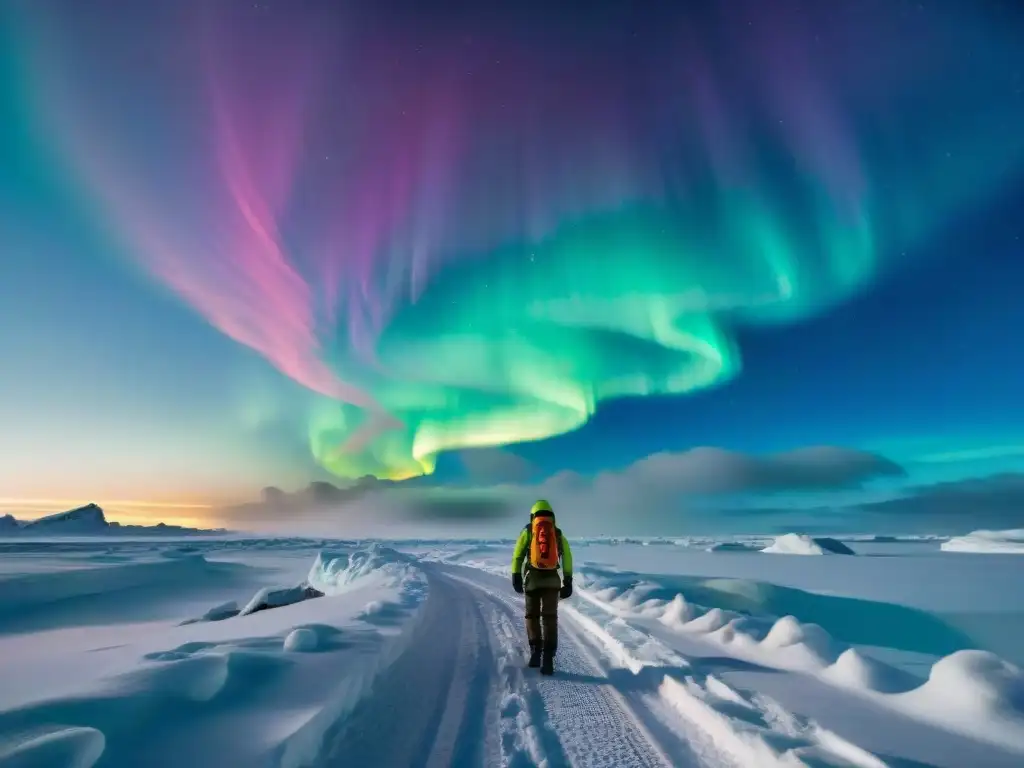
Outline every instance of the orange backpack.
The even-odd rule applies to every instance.
[[[530,523],[530,538],[529,563],[531,568],[539,570],[556,570],[559,564],[560,546],[558,531],[552,517],[537,515]]]

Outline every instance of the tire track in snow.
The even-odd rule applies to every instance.
[[[577,628],[560,617],[560,635],[555,676],[550,678],[530,675],[523,676],[540,697],[547,720],[558,735],[562,755],[553,765],[569,765],[575,768],[618,768],[679,765],[670,760],[594,662],[581,647]],[[480,583],[470,581],[448,571],[448,578],[468,584],[480,594],[501,605],[508,641],[518,646],[521,660],[525,649],[525,629],[522,605],[505,595],[489,590]]]
[[[490,632],[480,605],[469,601],[473,628],[472,636],[478,641],[475,650],[477,657],[477,683],[473,687],[473,694],[466,698],[466,711],[463,715],[463,725],[459,734],[459,745],[449,766],[483,765],[488,766],[500,764],[501,746],[499,740],[499,702],[496,697],[495,672],[487,666],[493,662],[495,652]],[[479,718],[479,731],[474,734],[472,726],[477,713],[483,713]]]
[[[665,764],[709,768],[745,768],[750,765],[773,766],[843,765],[852,768],[885,768],[886,761],[823,728],[809,718],[795,716],[767,697],[734,689],[713,676],[692,668],[687,660],[647,632],[620,618],[589,610],[584,606],[565,606],[559,613],[561,642],[554,678],[535,677],[534,685],[541,694],[548,712],[568,712],[579,716],[551,716],[559,733],[571,735],[562,739],[567,764],[592,766]],[[492,575],[486,584],[451,572],[451,577],[471,585],[515,615],[519,642],[523,643],[522,608],[514,598],[499,591]],[[592,699],[577,700],[580,683],[603,690],[612,706],[592,709]],[[593,743],[595,739],[606,743],[605,749],[580,748],[576,742]],[[608,725],[609,709],[624,722]]]
[[[675,710],[665,701],[659,684],[668,679],[669,671],[675,674],[686,666],[686,660],[671,652],[662,656],[661,661],[668,666],[649,665],[632,658],[627,649],[620,645],[598,625],[590,623],[587,617],[570,608],[565,612],[567,620],[573,626],[574,638],[592,666],[602,669],[608,678],[616,696],[623,702],[623,707],[633,714],[641,728],[651,734],[651,740],[671,750],[671,756],[665,759],[675,766],[690,766],[704,768],[747,768],[734,765],[730,758],[708,742],[703,731],[688,721],[682,721]]]
[[[474,763],[474,748],[480,745],[478,737],[483,736],[484,728],[480,728],[480,733],[461,733],[473,730],[473,714],[483,711],[478,700],[475,707],[471,706],[471,699],[478,699],[481,689],[486,695],[487,687],[473,686],[473,679],[480,667],[483,657],[481,644],[480,618],[473,605],[464,601],[459,601],[461,631],[457,637],[458,655],[453,661],[446,683],[447,689],[444,695],[444,706],[440,709],[433,742],[425,768],[440,768],[460,763],[454,758],[459,752],[464,765]],[[477,759],[475,763],[480,764],[481,760]],[[437,643],[441,638],[434,638]]]
[[[813,724],[793,721],[792,728],[778,727],[782,715],[759,699],[731,689],[709,676],[691,674],[683,660],[650,636],[623,622],[604,623],[568,607],[560,615],[560,646],[553,678],[525,667],[525,632],[522,599],[501,593],[496,578],[475,579],[457,566],[425,563],[430,589],[422,620],[410,646],[342,726],[331,751],[332,764],[400,765],[421,768],[503,765],[512,768],[695,766],[718,768],[749,765],[751,756],[764,765],[807,765],[800,758],[875,768],[883,763],[847,744],[822,743]],[[642,649],[646,661],[640,662],[630,655]]]
[[[341,726],[325,761],[327,765],[390,765],[423,768],[436,765],[484,765],[487,742],[486,701],[493,684],[493,668],[480,650],[482,622],[467,591],[445,578],[430,577],[424,616],[409,647],[378,681],[371,696],[361,702]]]

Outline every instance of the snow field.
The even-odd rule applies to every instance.
[[[237,615],[225,604],[209,610],[200,620],[143,622],[91,627],[68,626],[37,633],[0,635],[0,654],[19,657],[16,665],[3,664],[4,690],[0,726],[0,766],[203,766],[303,766],[317,763],[329,732],[372,688],[377,675],[405,651],[427,589],[421,572],[405,556],[378,547],[349,557],[317,557],[312,574],[336,574],[334,595],[300,601],[291,599],[299,588],[258,589],[250,604],[276,594],[290,597],[252,615]],[[118,570],[127,580],[136,578],[135,564],[112,566],[103,581],[116,585]],[[205,568],[196,560],[191,568]]]
[[[996,654],[970,647],[970,637],[925,609],[721,574],[680,576],[682,563],[744,573],[813,574],[802,582],[813,585],[836,568],[846,573],[835,581],[853,588],[866,557],[765,557],[754,549],[703,551],[719,542],[594,544],[577,548],[576,594],[560,606],[560,643],[553,678],[527,668],[522,598],[510,590],[507,542],[423,542],[402,551],[380,544],[281,539],[142,545],[129,542],[55,545],[54,568],[45,569],[46,548],[4,560],[0,592],[0,767],[268,766],[403,765],[442,766],[668,766],[714,768],[757,766],[940,768],[1019,766],[1024,758],[1024,697],[1021,671]],[[937,553],[906,562],[905,572],[940,561],[969,570],[980,558]],[[639,560],[663,572],[638,574],[623,567]],[[934,543],[872,542],[876,546],[938,547]],[[904,662],[908,654],[927,661],[920,674]],[[890,571],[902,557],[877,560]]]

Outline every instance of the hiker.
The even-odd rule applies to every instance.
[[[557,611],[559,599],[566,599],[572,595],[572,555],[568,541],[556,525],[553,509],[546,500],[538,500],[531,509],[531,519],[519,536],[513,552],[512,569],[513,588],[518,593],[525,593],[525,613],[527,634],[531,652],[529,667],[539,667],[542,674],[553,675],[553,661],[557,646]],[[563,576],[558,573],[560,560]]]

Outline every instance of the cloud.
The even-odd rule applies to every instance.
[[[425,494],[410,495],[396,506],[397,517],[411,522],[446,523],[485,523],[502,520],[515,514],[516,506],[513,500],[501,494],[492,494],[458,491],[436,491]]]
[[[873,479],[905,478],[905,469],[881,455],[837,447],[810,447],[764,457],[704,447],[678,453],[659,453],[644,458],[617,472],[601,472],[591,480],[567,473],[551,478],[535,489],[536,494],[551,500],[560,519],[590,535],[676,535],[690,533],[763,532],[772,524],[771,517],[793,525],[808,518],[804,509],[775,509],[772,516],[759,514],[755,509],[733,510],[738,499],[751,500],[778,494],[810,494],[817,497],[860,488]]]
[[[291,494],[276,488],[264,489],[262,501],[232,506],[221,510],[221,519],[231,528],[296,535],[335,536],[344,538],[421,536],[427,537],[499,535],[505,521],[522,509],[521,495],[508,486],[457,488],[431,487],[374,481],[341,488],[318,482]]]
[[[590,478],[565,470],[537,484],[507,482],[485,485],[427,487],[419,483],[382,481],[367,477],[343,489],[327,483],[314,483],[295,494],[286,494],[275,489],[264,493],[264,502],[233,508],[227,515],[239,524],[274,523],[283,526],[314,520],[332,527],[331,533],[347,536],[462,535],[500,535],[514,519],[524,519],[533,500],[543,497],[553,501],[559,520],[584,535],[617,534],[677,534],[695,529],[708,530],[731,520],[733,524],[756,525],[756,511],[730,516],[697,500],[701,499],[787,492],[821,492],[856,488],[875,478],[903,477],[903,468],[879,455],[841,448],[817,447],[766,456],[755,456],[712,448],[701,448],[679,453],[661,453],[643,458],[620,471],[607,471]],[[485,473],[506,478],[526,468],[513,454],[484,457]]]
[[[924,519],[936,528],[937,532],[984,528],[1004,529],[1024,527],[1024,473],[1003,473],[984,477],[938,483],[914,489],[907,495],[899,498],[859,505],[858,509],[866,515],[908,519]]]
[[[487,483],[524,482],[539,474],[537,467],[527,460],[508,450],[499,448],[481,448],[483,449],[463,450],[458,452],[458,458],[467,474],[473,481]]]
[[[766,532],[793,530],[796,526],[806,533],[825,533],[843,530],[855,530],[862,533],[927,533],[941,535],[956,535],[979,529],[1005,530],[1024,527],[1024,473],[1003,473],[993,475],[931,484],[905,489],[900,496],[877,501],[848,503],[842,506],[820,506],[807,508],[761,507],[722,511],[723,518],[744,521],[746,526],[762,524]]]
[[[975,461],[991,461],[991,459],[1024,457],[1024,445],[1000,445],[941,452],[928,454],[917,458],[916,461],[924,463],[951,463]]]
[[[614,491],[624,484],[691,495],[759,493],[814,490],[838,490],[859,486],[867,481],[882,477],[903,477],[906,473],[901,466],[877,454],[836,447],[811,447],[765,456],[756,456],[714,448],[703,447],[680,453],[658,453],[637,461],[621,473],[601,473],[594,483]]]

